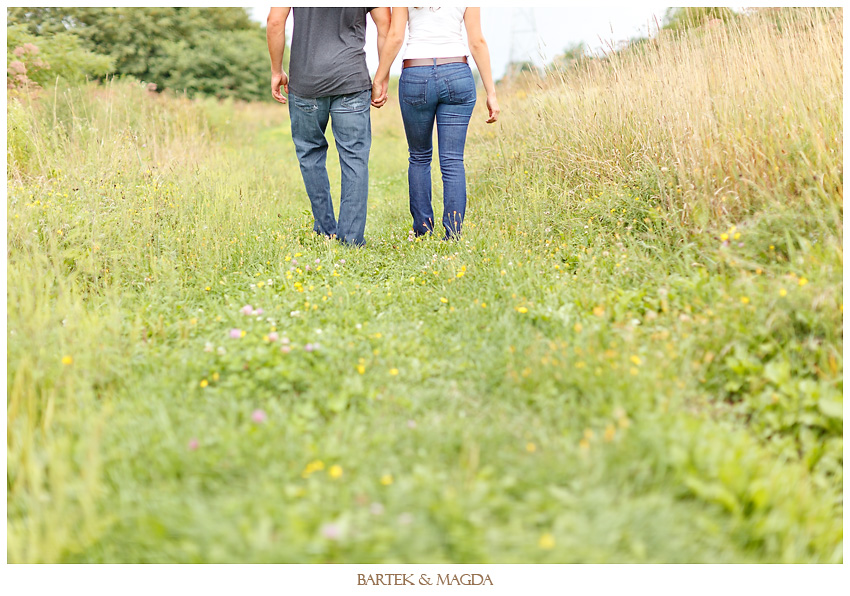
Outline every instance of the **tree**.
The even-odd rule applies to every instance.
[[[551,67],[558,70],[565,70],[579,65],[589,57],[588,48],[584,42],[578,42],[570,45],[565,48],[563,53],[554,58]]]
[[[672,7],[667,9],[663,21],[663,29],[680,31],[700,26],[705,24],[710,21],[717,19],[727,22],[734,20],[737,16],[734,11],[726,7]]]
[[[76,8],[71,7],[7,8],[7,22],[26,26],[31,33],[46,36],[56,34],[74,34],[89,51],[109,56],[114,63],[110,74],[130,75],[144,81],[156,83],[159,89],[168,88],[194,95],[199,93],[244,99],[268,99],[268,58],[264,30],[259,23],[252,21],[244,8],[156,7]]]

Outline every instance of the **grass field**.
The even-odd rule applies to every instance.
[[[194,101],[154,94],[131,82],[43,90],[38,96],[9,95],[7,171],[7,558],[12,562],[842,562],[843,558],[843,251],[842,15],[795,11],[671,37],[525,86],[501,87],[502,121],[489,127],[479,104],[467,147],[469,207],[462,241],[408,240],[406,146],[396,99],[374,111],[367,247],[354,250],[316,237],[282,106]],[[333,150],[328,161],[336,200],[340,173]]]

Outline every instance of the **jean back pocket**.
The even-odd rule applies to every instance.
[[[475,82],[471,72],[467,72],[449,77],[444,80],[448,91],[449,98],[451,103],[456,104],[466,103],[470,101],[475,101],[476,95]]]
[[[424,105],[427,101],[427,80],[419,81],[404,80],[400,82],[399,90],[402,101],[411,106],[419,106]]]
[[[290,93],[289,98],[290,102],[296,107],[302,111],[309,113],[314,112],[318,110],[318,103],[316,99],[312,99],[302,98],[294,95]]]

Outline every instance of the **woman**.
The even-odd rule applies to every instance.
[[[436,120],[438,135],[440,166],[443,182],[445,239],[455,238],[460,234],[466,207],[466,185],[463,155],[468,125],[476,102],[475,82],[467,60],[467,45],[463,39],[462,29],[465,24],[469,47],[487,93],[488,123],[496,122],[500,113],[491,71],[489,51],[480,27],[480,7],[393,7],[390,30],[381,51],[379,67],[373,82],[372,104],[380,108],[387,100],[389,70],[403,43],[406,24],[409,32],[399,85],[400,106],[409,148],[409,193],[414,235],[419,236],[433,231],[434,219],[431,203],[431,171],[433,127]]]

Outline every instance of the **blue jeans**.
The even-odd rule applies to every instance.
[[[466,184],[463,158],[467,129],[476,100],[475,83],[468,63],[452,63],[438,66],[417,66],[403,69],[399,84],[400,106],[409,149],[409,167],[408,174],[410,205],[414,234],[420,235],[434,231],[434,219],[431,201],[431,164],[433,149],[432,139],[435,120],[438,134],[440,168],[442,176],[444,204],[443,223],[447,240],[460,234],[466,207]]]
[[[330,237],[335,235],[340,241],[363,246],[367,211],[368,179],[368,163],[371,141],[370,109],[371,89],[357,93],[309,99],[289,94],[289,107],[292,135],[302,175],[314,217],[314,231]],[[341,172],[341,186],[339,220],[335,218],[326,165],[328,144],[325,134],[329,118],[339,156]]]

